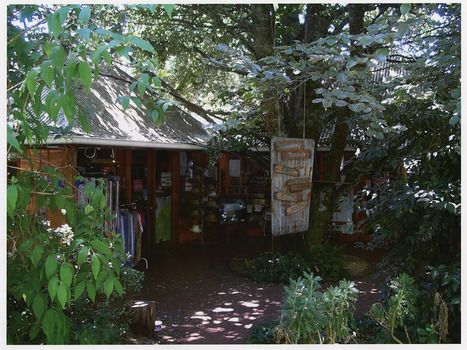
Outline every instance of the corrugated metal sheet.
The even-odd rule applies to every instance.
[[[147,114],[147,109],[143,106],[138,106],[132,102],[125,111],[121,104],[116,102],[118,97],[128,95],[130,83],[135,80],[117,67],[110,70],[102,69],[97,81],[93,82],[89,94],[84,87],[75,90],[75,98],[77,103],[85,107],[88,112],[88,121],[91,133],[86,133],[81,126],[78,117],[73,120],[72,125],[73,140],[88,139],[87,144],[92,143],[92,139],[96,139],[101,143],[108,139],[114,145],[120,141],[125,144],[132,143],[140,145],[147,143],[155,143],[169,146],[172,145],[178,148],[182,145],[191,145],[204,146],[211,136],[201,123],[190,115],[175,106],[166,112],[166,119],[159,127]],[[58,122],[64,127],[67,123],[66,118],[60,114]],[[61,139],[53,143],[58,143],[62,140],[69,143],[71,139]]]

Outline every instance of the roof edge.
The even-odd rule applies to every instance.
[[[46,145],[52,146],[53,145],[81,145],[92,146],[113,147],[136,148],[142,148],[174,150],[203,150],[207,148],[206,146],[192,144],[176,143],[168,143],[145,141],[134,141],[114,139],[107,139],[91,137],[68,136],[59,138],[49,137],[47,140]]]

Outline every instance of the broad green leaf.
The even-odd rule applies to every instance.
[[[155,51],[153,47],[150,43],[150,42],[133,35],[128,37],[127,38],[127,42],[131,43],[140,48],[141,49],[148,51],[152,53],[155,53]]]
[[[47,337],[49,337],[54,333],[56,320],[55,319],[55,310],[53,309],[48,309],[45,313],[42,322],[42,327],[43,331]]]
[[[159,111],[155,109],[154,108],[151,112],[151,117],[154,122],[157,122],[159,119]]]
[[[49,60],[45,60],[41,65],[41,75],[46,84],[49,89],[52,87],[52,83],[54,78],[54,68],[50,66],[51,61]]]
[[[38,266],[37,265],[41,259],[42,261],[43,253],[44,249],[42,245],[37,244],[31,253],[30,258],[34,266]]]
[[[120,274],[120,265],[116,258],[111,258],[112,267],[115,271],[118,277]]]
[[[104,283],[104,290],[107,297],[108,300],[109,298],[112,293],[114,285],[113,277],[108,277]]]
[[[153,84],[158,88],[162,87],[161,86],[161,81],[159,77],[156,76],[152,78]]]
[[[26,85],[31,96],[33,96],[37,86],[37,78],[40,72],[40,67],[33,67],[28,73],[26,80]]]
[[[87,117],[84,113],[80,112],[79,111],[78,115],[81,126],[86,133],[90,133],[90,129]]]
[[[359,41],[362,46],[364,47],[370,45],[373,41],[374,40],[373,37],[369,36],[363,36]]]
[[[347,80],[345,73],[341,72],[339,74],[338,72],[337,78],[338,82],[342,84],[344,84]]]
[[[77,260],[78,266],[81,266],[86,259],[88,255],[90,248],[86,246],[83,246],[78,254],[78,258]]]
[[[410,11],[411,7],[410,3],[403,3],[400,7],[401,14],[404,15],[408,13]]]
[[[55,273],[56,272],[58,263],[57,262],[57,258],[55,254],[49,254],[47,258],[45,264],[45,268],[47,279],[50,280]]]
[[[77,30],[78,35],[86,41],[90,39],[91,31],[89,28],[81,28]]]
[[[84,291],[86,287],[86,281],[81,281],[76,287],[75,289],[74,298],[75,301],[81,296]]]
[[[95,299],[96,293],[96,288],[92,282],[91,281],[87,281],[86,287],[88,295],[94,303]]]
[[[101,268],[101,263],[99,259],[96,255],[93,255],[91,259],[91,266],[92,272],[94,276],[94,277],[96,280],[98,276]]]
[[[48,20],[48,28],[50,32],[52,32],[55,39],[58,39],[59,36],[61,31],[61,26],[62,24],[60,20],[58,11],[55,12],[49,15]]]
[[[128,96],[123,96],[123,98],[121,100],[122,107],[123,107],[125,111],[129,106],[130,101],[130,97]]]
[[[460,118],[460,117],[456,115],[452,117],[451,117],[449,121],[449,124],[453,126],[459,122]]]
[[[139,81],[137,85],[138,89],[138,92],[141,97],[145,96],[144,95],[144,93],[146,89],[147,84],[141,81]]]
[[[69,263],[64,263],[60,268],[60,278],[61,282],[69,288],[71,285],[72,280],[74,272],[74,270],[73,265],[72,265]]]
[[[104,270],[101,270],[96,280],[96,288],[100,288],[106,280],[108,276],[108,274],[107,270],[103,269]]]
[[[59,285],[59,279],[57,276],[53,276],[50,280],[48,284],[48,291],[52,302],[54,300],[57,293],[57,289]]]
[[[8,213],[12,218],[15,210],[18,197],[18,190],[16,185],[7,185],[7,204],[8,202],[7,209]]]
[[[172,18],[172,13],[175,5],[171,4],[163,4],[164,10],[165,10],[167,14],[170,19]]]
[[[32,340],[34,340],[37,336],[40,330],[40,326],[37,324],[33,325],[29,331],[29,338]]]
[[[51,51],[51,58],[53,66],[60,72],[61,72],[64,66],[65,60],[65,50],[63,46],[59,45],[54,47],[53,47]]]
[[[9,124],[7,124],[7,143],[11,145],[13,147],[19,152],[21,153],[21,147],[17,139],[13,130]]]
[[[92,71],[87,62],[81,61],[79,64],[79,69],[80,79],[85,87],[87,88],[88,93],[89,93],[92,82]]]
[[[67,293],[67,288],[64,284],[60,284],[57,289],[57,298],[63,310],[63,308],[65,308],[67,300],[68,300]]]
[[[114,278],[114,285],[116,290],[121,297],[123,293],[123,289],[122,286],[120,282],[117,278]]]
[[[18,249],[23,252],[27,250],[34,244],[34,240],[30,238],[22,242]]]
[[[330,107],[332,103],[331,100],[326,99],[324,100],[323,101],[323,105],[325,109],[329,108]]]
[[[410,24],[406,22],[403,22],[399,27],[397,34],[396,33],[397,38],[401,38],[407,34],[410,28]]]
[[[32,305],[32,309],[38,320],[40,320],[47,308],[47,299],[44,294],[39,292],[35,296]]]
[[[89,21],[91,14],[91,10],[89,6],[86,6],[80,11],[78,19],[83,25],[87,25]]]

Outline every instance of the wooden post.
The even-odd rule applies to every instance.
[[[170,157],[172,180],[172,187],[171,191],[172,201],[172,230],[171,241],[174,243],[179,242],[180,230],[180,193],[181,189],[180,176],[180,151],[174,151],[170,153]]]
[[[130,325],[130,328],[135,335],[150,337],[154,335],[155,319],[155,302],[151,301],[139,300],[130,305],[130,308],[132,312],[132,321]]]

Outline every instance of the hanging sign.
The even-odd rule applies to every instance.
[[[309,222],[309,206],[311,194],[314,153],[315,144],[314,140],[308,139],[273,138],[271,144],[271,193],[273,194],[271,215],[272,235],[279,235],[307,231]]]
[[[275,164],[273,168],[273,170],[274,172],[286,175],[295,176],[299,176],[300,173],[299,170],[293,168],[278,164]]]
[[[300,183],[302,184],[298,184],[290,186],[289,185],[289,190],[292,192],[302,191],[307,189],[311,189],[312,185],[311,183]]]
[[[293,214],[306,208],[309,202],[307,201],[303,201],[286,208],[285,213],[288,216]]]
[[[298,199],[299,198],[297,194],[290,193],[284,192],[277,192],[275,193],[274,194],[274,199],[276,199],[282,201],[296,202]]]

